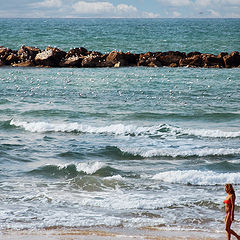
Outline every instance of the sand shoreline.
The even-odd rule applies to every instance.
[[[224,232],[220,233],[197,231],[176,231],[164,230],[156,228],[133,229],[119,228],[112,228],[96,227],[94,228],[54,228],[31,230],[2,230],[0,233],[0,239],[9,240],[45,240],[43,239],[52,240],[78,240],[87,239],[85,240],[97,239],[101,240],[106,239],[138,239],[167,240],[183,239],[194,240],[218,240],[226,238]]]

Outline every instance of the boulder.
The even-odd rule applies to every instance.
[[[202,54],[201,56],[203,60],[203,67],[218,68],[220,68],[224,66],[224,62],[222,58],[215,56],[217,55],[209,54]]]
[[[18,51],[17,54],[19,57],[21,61],[32,60],[34,60],[35,56],[42,51],[40,49],[35,47],[31,47],[23,45]]]
[[[6,48],[2,46],[0,48],[0,60],[2,63],[3,66],[5,63],[6,58],[12,53],[12,50],[8,48]]]
[[[203,61],[201,55],[193,55],[190,57],[180,59],[179,64],[180,67],[202,67],[203,65]]]
[[[9,55],[8,56],[5,60],[5,64],[8,65],[14,64],[15,63],[20,62],[20,59],[18,55],[13,53],[12,53]]]
[[[194,51],[196,52],[190,52],[185,56],[188,58],[192,57],[196,55],[201,55],[201,52]]]
[[[83,58],[82,63],[82,67],[113,67],[114,65],[113,63],[109,62],[106,61],[106,59],[107,55],[99,55],[91,54]]]
[[[28,60],[21,62],[12,64],[13,67],[31,67],[35,66],[32,60]]]
[[[225,55],[223,58],[224,64],[226,68],[237,67],[239,67],[240,65],[240,55],[238,51],[235,51],[229,54],[230,55]]]
[[[168,66],[171,67],[178,67],[180,65],[176,63],[172,63]]]
[[[37,54],[35,58],[35,61],[37,65],[51,67],[55,67],[59,66],[59,64],[64,57],[66,56],[66,52],[63,51],[57,48],[48,47],[45,51],[42,52]]]
[[[186,57],[186,53],[175,51],[167,51],[169,52],[165,52],[157,54],[157,60],[164,66],[169,66],[174,63],[175,64],[179,65],[179,61],[184,58]]]
[[[228,55],[228,52],[220,52],[217,56],[218,58],[222,58],[222,60],[224,56]]]
[[[162,67],[162,66],[161,62],[157,59],[157,54],[158,54],[160,53],[156,53],[148,52],[144,54],[140,54],[138,64],[137,62],[137,66],[141,66],[158,67]]]
[[[73,56],[66,58],[62,60],[59,64],[60,67],[81,67],[82,62],[83,58],[84,57],[76,56]]]
[[[120,65],[123,66],[132,66],[137,65],[137,60],[139,55],[128,52],[126,53],[115,51],[113,51],[107,56],[106,61],[113,64],[114,65],[120,62]]]
[[[74,48],[69,50],[65,57],[66,59],[72,57],[79,57],[88,55],[88,50],[82,47],[78,48]]]

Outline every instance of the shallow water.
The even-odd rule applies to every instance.
[[[76,227],[92,226],[157,227],[164,229],[176,229],[212,231],[224,231],[224,183],[233,182],[237,193],[235,230],[240,228],[239,214],[240,158],[240,92],[239,77],[240,69],[166,68],[147,68],[143,67],[79,69],[53,68],[48,69],[36,68],[18,68],[2,67],[0,71],[0,191],[1,207],[0,223],[1,229],[12,228],[37,228],[57,226]],[[17,44],[14,40],[20,37],[15,33],[5,45],[16,49],[19,42],[40,47],[53,44],[66,50],[71,46],[88,42],[89,49],[107,51],[115,46],[120,49],[137,51],[156,50],[159,36],[162,28],[155,25],[157,20],[121,20],[87,20],[36,20],[52,29],[40,40],[40,30],[34,29],[28,20],[11,20],[0,20],[14,29],[15,24],[22,21],[26,29]],[[239,20],[175,20],[160,20],[172,30],[162,37],[173,36],[172,32],[193,31],[193,38],[186,38],[186,49],[176,36],[159,50],[196,50],[214,52],[237,50],[239,39],[234,31]],[[209,31],[216,25],[224,28],[229,21],[234,25],[227,31],[233,37],[227,40],[224,36],[218,41],[203,42],[194,38],[201,24],[208,26]],[[151,29],[148,24],[152,24],[153,37],[148,38],[149,44],[144,45],[144,38],[132,39],[127,47],[123,34],[118,35],[121,41],[117,41],[117,30],[110,27],[114,22],[123,31],[130,31],[132,25],[144,32]],[[85,34],[74,37],[59,39],[57,29],[66,29],[67,23],[85,29]],[[99,33],[102,29],[116,37],[107,40]],[[96,28],[99,31],[94,41],[92,37]],[[210,37],[219,37],[214,31]],[[192,45],[195,40],[200,45]],[[200,31],[207,31],[205,27]]]

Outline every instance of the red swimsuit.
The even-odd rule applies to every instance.
[[[224,200],[225,205],[226,204],[230,204],[230,200],[229,199],[225,199],[227,200]]]

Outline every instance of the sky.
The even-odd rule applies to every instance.
[[[240,18],[240,0],[79,0],[4,0],[0,0],[0,18],[67,18],[103,18],[101,17],[110,18],[117,18],[121,17],[128,18]]]

